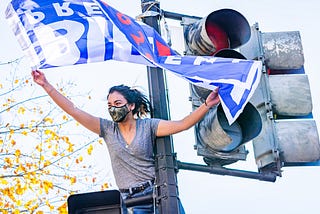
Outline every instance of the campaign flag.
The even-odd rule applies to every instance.
[[[153,28],[118,11],[102,0],[14,0],[7,6],[6,17],[22,49],[30,59],[31,67],[36,67],[41,69],[111,60],[123,61],[142,64],[148,66],[157,66],[169,71],[188,81],[192,84],[212,90],[218,87],[221,103],[229,123],[232,124],[243,110],[245,106],[253,94],[260,80],[262,66],[261,61],[223,58],[208,56],[180,56],[173,50]]]

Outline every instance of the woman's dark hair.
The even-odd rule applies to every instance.
[[[109,91],[108,95],[116,91],[123,95],[126,100],[127,100],[129,104],[135,104],[135,108],[133,109],[132,113],[138,117],[139,118],[143,118],[141,117],[148,116],[146,115],[152,111],[150,102],[147,97],[147,96],[142,93],[138,90],[137,89],[133,89],[127,86],[122,84],[123,85],[114,86],[109,89]]]

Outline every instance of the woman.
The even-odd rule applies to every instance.
[[[35,69],[32,73],[34,82],[41,86],[59,107],[85,127],[98,135],[104,139],[108,147],[115,179],[121,193],[124,199],[135,197],[148,194],[152,194],[153,190],[155,175],[155,165],[153,152],[153,148],[156,137],[162,137],[177,133],[188,129],[194,125],[203,118],[210,108],[218,104],[220,101],[216,90],[209,94],[204,104],[188,115],[181,120],[174,121],[151,118],[143,118],[151,111],[150,107],[150,103],[146,96],[137,90],[123,85],[115,86],[110,89],[107,97],[108,101],[108,109],[113,121],[96,117],[78,108],[68,99],[56,90],[47,80],[43,72]],[[145,213],[153,213],[154,206],[139,206],[133,208],[134,212]]]

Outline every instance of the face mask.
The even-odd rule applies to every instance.
[[[126,115],[130,112],[126,104],[120,107],[112,106],[108,108],[109,113],[112,118],[113,121],[116,122],[121,122],[125,119]]]

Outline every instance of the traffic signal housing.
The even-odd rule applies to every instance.
[[[221,166],[231,164],[240,160],[246,160],[248,152],[245,147],[245,143],[250,141],[260,133],[262,126],[261,117],[254,105],[249,102],[244,109],[235,122],[229,125],[225,114],[220,104],[212,108],[199,123],[195,125],[195,129],[196,143],[195,147],[197,150],[197,154],[204,157],[204,161],[209,165],[216,165]],[[207,89],[194,85],[190,85],[191,91],[191,97],[192,105],[194,109],[201,105],[211,91]],[[243,55],[236,51],[231,49],[224,49],[217,52],[214,56],[228,58],[235,58],[244,59]]]
[[[311,92],[307,75],[304,69],[304,55],[299,31],[270,32],[264,33],[259,30],[258,23],[251,27],[251,38],[248,43],[240,48],[240,52],[248,58],[262,60],[264,65],[263,72],[260,83],[251,101],[257,108],[260,113],[263,123],[263,127],[260,135],[253,139],[253,144],[254,154],[259,171],[263,173],[274,173],[281,176],[281,168],[284,166],[296,166],[319,165],[320,155],[320,150],[319,137],[316,124],[312,115],[312,103]]]
[[[230,164],[240,160],[246,160],[248,152],[245,147],[245,143],[251,140],[260,133],[262,125],[260,115],[254,105],[248,103],[241,114],[233,124],[229,125],[221,105],[212,108],[199,123],[195,125],[195,131],[196,143],[195,147],[199,156],[203,156],[205,163],[212,166],[222,166]],[[199,20],[186,17],[182,19],[182,24],[184,28],[184,34],[186,50],[185,55],[209,55],[218,57],[229,58],[245,59],[244,55],[232,49],[239,47],[249,41],[251,33],[249,24],[243,15],[236,11],[231,9],[222,9],[213,12],[204,18]],[[199,107],[205,100],[208,95],[211,91],[207,89],[191,84],[190,87],[192,105],[194,109]]]
[[[207,16],[199,20],[197,19],[185,17],[182,18],[182,23],[184,27],[184,37],[187,50],[186,51],[186,55],[213,55],[220,50],[227,48],[234,49],[246,43],[250,38],[251,33],[250,26],[248,22],[244,16],[240,13],[234,10],[230,9],[221,9],[211,13]]]

